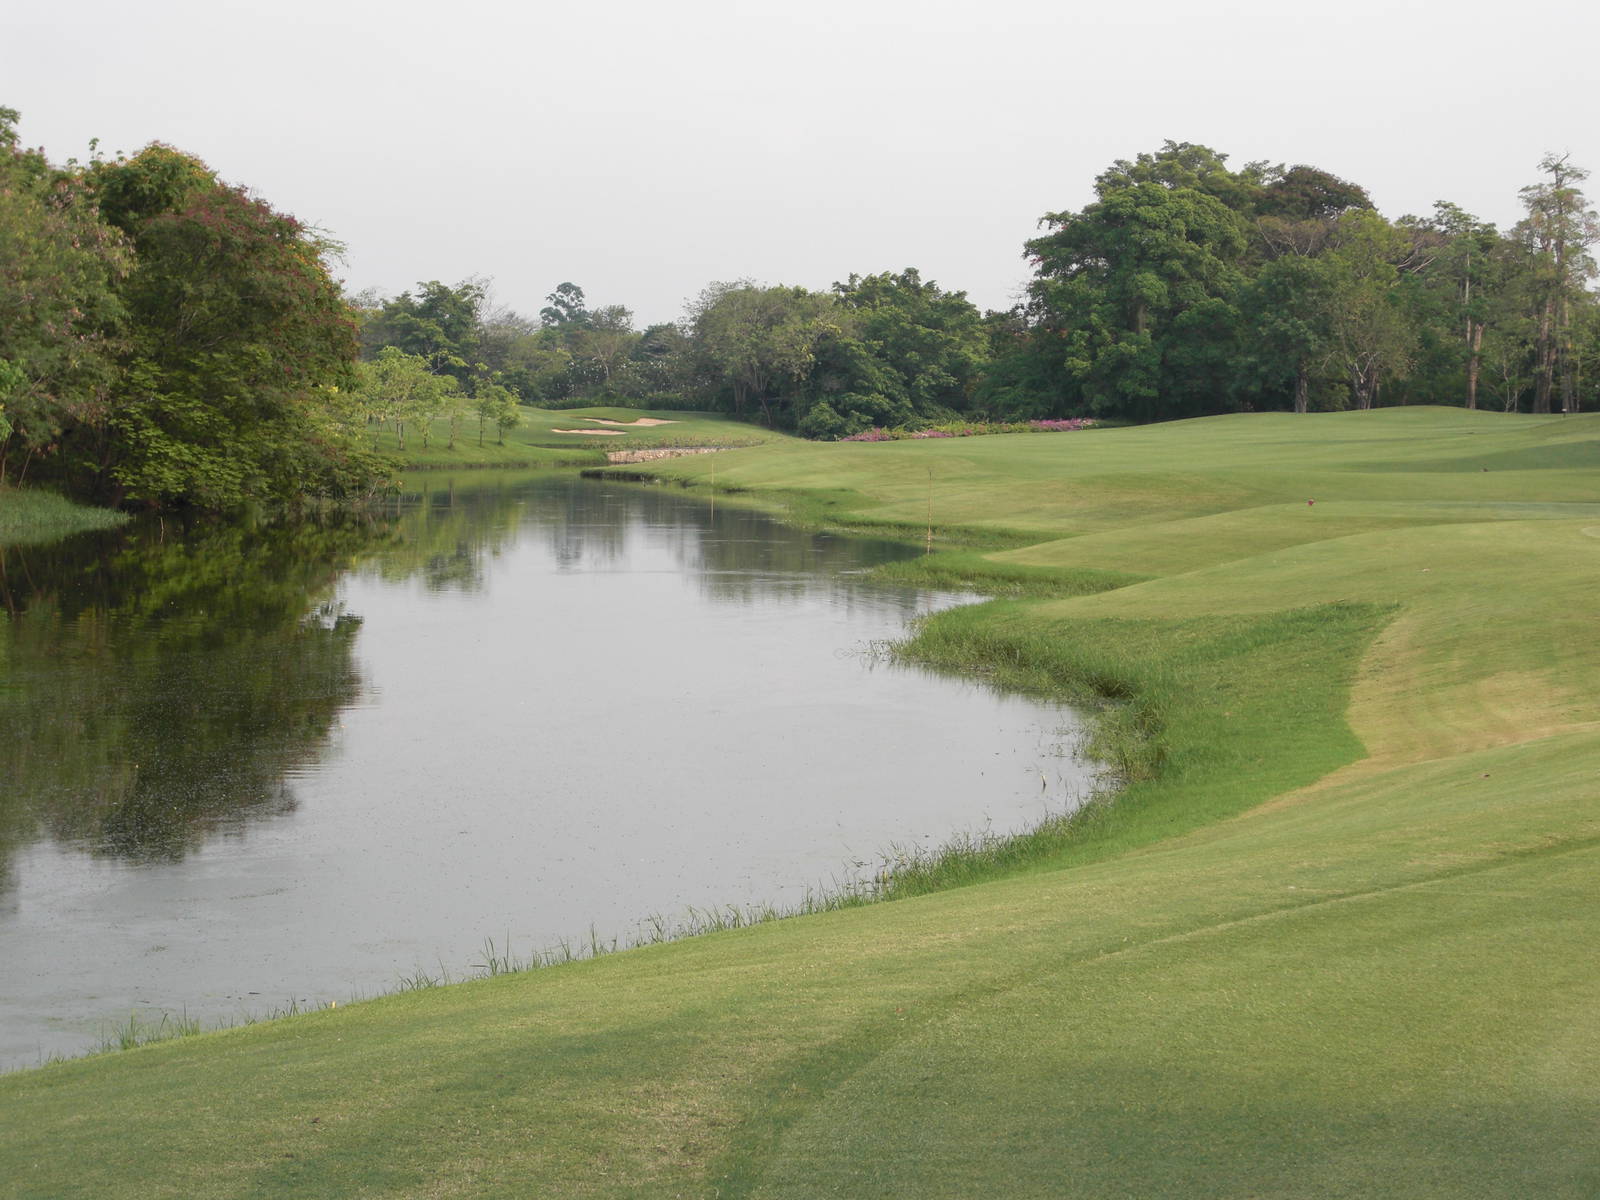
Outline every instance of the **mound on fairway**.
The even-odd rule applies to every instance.
[[[653,464],[667,478],[747,489],[817,517],[922,535],[929,517],[958,548],[923,560],[928,578],[986,576],[1017,594],[933,618],[906,653],[1098,705],[1097,746],[1129,776],[1115,800],[987,859],[929,865],[926,894],[144,1048],[0,1078],[0,1192],[44,1196],[809,1196],[1571,1197],[1600,1195],[1600,641],[1594,634],[1600,551],[1600,419],[1395,410],[1310,416],[1248,415],[1121,430],[853,445],[771,444]]]

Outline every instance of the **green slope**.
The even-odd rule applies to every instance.
[[[1600,559],[1600,421],[1404,410],[1306,417],[1242,416],[1128,430],[844,446],[778,444],[659,464],[668,475],[727,486],[815,496],[800,507],[911,530],[933,518],[1007,543],[1004,550],[943,555],[948,571],[1064,585],[935,618],[911,652],[1103,703],[1100,738],[1137,776],[1114,802],[1030,842],[1004,875],[904,900],[734,931],[547,971],[404,996],[0,1078],[0,1195],[1306,1196],[1590,1196],[1600,1193],[1600,967],[1600,646],[1592,633]]]

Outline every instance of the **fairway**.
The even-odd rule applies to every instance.
[[[933,553],[899,574],[999,591],[995,600],[932,617],[900,652],[908,657],[1075,701],[1095,714],[1094,748],[1125,780],[1102,804],[989,853],[921,864],[890,901],[747,927],[552,968],[386,998],[0,1077],[0,1196],[1318,1197],[1594,1197],[1600,1188],[1600,638],[1600,416],[1528,417],[1432,408],[1308,415],[1246,414],[1132,428],[848,445],[778,441],[649,464],[663,484],[737,491],[810,521],[933,540]]]

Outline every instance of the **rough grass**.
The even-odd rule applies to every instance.
[[[30,488],[0,487],[0,546],[42,544],[81,532],[115,527],[128,519],[124,513],[77,504],[54,493]]]
[[[717,485],[821,495],[810,511],[917,529],[934,469],[934,521],[969,545],[926,568],[1015,594],[930,620],[903,653],[1096,704],[1098,747],[1131,781],[1120,797],[982,862],[929,864],[928,893],[455,987],[440,988],[0,1078],[0,1188],[17,1195],[930,1196],[1594,1196],[1600,1189],[1593,1134],[1600,1117],[1600,889],[1600,642],[1592,634],[1600,560],[1600,420],[1405,410],[1306,417],[1250,416],[1092,433],[837,446],[779,444],[717,454]],[[710,483],[710,462],[683,458],[661,468],[688,483]]]

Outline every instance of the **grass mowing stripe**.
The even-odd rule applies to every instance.
[[[813,1064],[805,1092],[812,1102],[795,1118],[820,1121],[824,1129],[800,1140],[811,1142],[810,1149],[794,1150],[794,1160],[775,1176],[781,1183],[771,1195],[847,1195],[870,1191],[877,1182],[873,1165],[896,1153],[896,1144],[928,1121],[927,1112],[944,1107],[979,1119],[979,1129],[922,1138],[917,1153],[906,1150],[898,1185],[906,1194],[967,1196],[978,1182],[956,1170],[930,1174],[927,1161],[958,1146],[982,1146],[984,1132],[1003,1143],[994,1149],[1006,1151],[1007,1195],[1170,1195],[1174,1189],[1208,1195],[1249,1194],[1251,1182],[1236,1176],[1219,1188],[1217,1179],[1176,1181],[1163,1173],[1181,1162],[1192,1168],[1204,1159],[1203,1149],[1195,1142],[1115,1163],[1065,1164],[1076,1136],[1070,1128],[1062,1128],[1055,1145],[1032,1136],[1026,1145],[1014,1144],[1020,1129],[1050,1111],[1047,1084],[1031,1085],[1013,1077],[1018,1093],[1004,1122],[996,1114],[1008,1102],[992,1094],[983,1105],[939,1090],[956,1081],[969,1090],[986,1074],[997,1073],[995,1087],[1005,1087],[1005,1064],[994,1065],[969,1047],[942,1067],[931,1062],[946,1044],[959,1047],[967,1038],[938,1030],[946,1018],[972,1024],[976,1003],[952,1004],[928,1025],[910,1031],[897,1042],[878,1046],[871,1062],[857,1062],[831,1080],[822,1077],[821,1064]],[[1596,934],[1592,907],[1579,922],[1572,901],[1585,890],[1593,897],[1593,853],[1600,840],[1594,832],[1552,844],[1530,830],[1522,845],[1501,851],[1489,847],[1477,853],[1487,856],[1470,864],[1440,867],[1421,864],[1404,851],[1382,869],[1382,838],[1371,844],[1376,848],[1341,869],[1345,876],[1360,879],[1376,869],[1397,872],[1379,886],[1357,887],[1306,900],[1288,900],[1289,892],[1257,887],[1244,910],[1228,911],[1210,922],[1186,928],[1134,932],[1125,944],[1091,947],[1080,953],[1037,955],[1009,981],[1014,986],[993,990],[983,1002],[996,1003],[1028,988],[1040,989],[1048,977],[1066,980],[1091,969],[1105,969],[1121,958],[1149,958],[1151,978],[1133,986],[1133,996],[1169,996],[1175,1010],[1166,1017],[1177,1022],[1181,996],[1158,982],[1175,950],[1224,970],[1239,957],[1199,949],[1195,940],[1220,937],[1268,950],[1267,972],[1277,971],[1275,954],[1306,954],[1303,935],[1293,932],[1309,921],[1324,923],[1356,947],[1375,924],[1363,907],[1405,903],[1408,896],[1429,896],[1440,935],[1459,939],[1473,955],[1475,933],[1470,921],[1452,925],[1448,901],[1436,904],[1439,899],[1469,894],[1473,884],[1496,909],[1497,918],[1527,948],[1518,911],[1526,899],[1519,893],[1502,902],[1503,877],[1525,875],[1519,892],[1536,895],[1545,890],[1541,880],[1562,870],[1578,892],[1556,903],[1556,910],[1568,915],[1570,931],[1562,940],[1574,949]],[[1407,1171],[1386,1163],[1388,1187],[1373,1188],[1385,1176],[1368,1173],[1360,1187],[1348,1192],[1330,1186],[1326,1176],[1312,1172],[1310,1185],[1300,1189],[1279,1179],[1271,1194],[1519,1195],[1502,1177],[1497,1192],[1464,1188],[1459,1173],[1443,1188],[1429,1186],[1432,1163],[1420,1172],[1416,1163]],[[1012,1018],[980,1022],[997,1054],[1027,1054],[1031,1037],[1037,1040],[1036,1049],[1048,1055],[1064,1029],[1027,1031],[1025,1023]],[[1122,986],[1101,997],[1085,991],[1081,977],[1076,984],[1045,990],[1079,995],[1064,1018],[1065,1026],[1112,1007],[1106,999],[1129,994]],[[742,1162],[730,1174],[734,1194],[766,1194],[759,1185],[770,1163]],[[1154,1047],[1193,1036],[1212,1037],[1204,1022],[1163,1030],[1158,1020],[1149,1027],[1145,1041]],[[900,1072],[912,1080],[903,1086],[870,1079],[874,1063],[898,1054]],[[1475,1115],[1456,1102],[1456,1116],[1444,1118],[1471,1123],[1475,1136],[1485,1131],[1482,1108],[1492,1109],[1497,1096],[1487,1095]],[[1246,977],[1242,963],[1230,988],[1256,995],[1272,995],[1272,985]],[[1060,1169],[1035,1187],[1019,1187],[1019,1178],[1038,1171],[1039,1160],[1055,1161]],[[1403,978],[1414,955],[1404,941],[1383,970]],[[1274,1002],[1289,1016],[1315,1003],[1313,997],[1291,993]],[[1145,864],[1161,877],[1171,861],[1194,857],[1178,844],[1160,852],[1164,862]],[[1563,969],[1594,986],[1594,975],[1583,955],[1574,955]],[[1250,859],[1229,854],[1222,859],[1226,870],[1249,878]],[[1298,1051],[1309,1049],[1305,1037],[1327,1036],[1308,1011]],[[1386,1041],[1379,1023],[1374,1022],[1369,1046],[1359,1052],[1383,1054]],[[1292,1074],[1297,1068],[1294,1059],[1278,1062],[1263,1053],[1258,1066]],[[1130,1131],[1121,1117],[1111,1114],[1108,1119],[1120,1125],[1130,1151],[1149,1136]],[[1585,1195],[1581,1189],[1563,1190],[1560,1179],[1571,1172],[1558,1164],[1550,1195]],[[1239,1130],[1220,1123],[1207,1134],[1243,1145]],[[1149,1113],[1151,1122],[1163,1121],[1161,1096],[1131,1090],[1156,1107]],[[1360,1097],[1341,1095],[1336,1088],[1331,1095],[1316,1095],[1317,1104],[1345,1104]],[[847,1115],[829,1123],[817,1115],[829,1105],[841,1106]],[[1325,963],[1312,958],[1311,967],[1339,970],[1340,955],[1329,953]],[[1128,869],[1112,862],[1095,871],[1098,876],[1128,874]],[[1582,1105],[1570,1117],[1565,1138],[1582,1128]],[[917,1078],[941,1081],[919,1099]],[[1476,979],[1470,972],[1454,980],[1455,987],[1475,988]],[[1505,1164],[1494,1160],[1494,1145],[1484,1146],[1494,1170],[1504,1176]],[[1416,921],[1406,920],[1399,926],[1408,940],[1416,933]],[[1445,1027],[1440,1045],[1447,1060],[1454,1053]],[[1475,1002],[1493,1013],[1497,1000],[1479,995]],[[897,1115],[891,1096],[917,1108]],[[1205,1080],[1191,1080],[1197,1096],[1207,1095]],[[1287,922],[1294,928],[1274,936],[1274,923]],[[1225,876],[1217,875],[1212,886],[1226,894]],[[1314,1069],[1315,1055],[1297,1069]],[[1387,814],[1392,824],[1405,818],[1391,811]],[[817,1182],[839,1176],[836,1187]],[[1582,1059],[1572,1065],[1583,1079]],[[920,1048],[914,1052],[902,1043],[908,1039]],[[1258,828],[1271,823],[1252,817]],[[1353,1030],[1358,1044],[1363,1042],[1359,1028]],[[1557,747],[1544,747],[1543,754],[1557,752]],[[986,1117],[991,1123],[986,1131],[980,1122]],[[1042,1003],[1037,994],[1028,1004]],[[1353,903],[1358,911],[1343,912]]]
[[[786,1141],[754,1195],[818,1196],[880,1193],[962,1197],[1001,1176],[1003,1195],[1582,1196],[1594,1194],[1595,1159],[1582,1130],[1600,1114],[1594,1096],[1534,1077],[1564,1021],[1578,1021],[1595,996],[1581,954],[1594,925],[1554,932],[1535,953],[1511,957],[1543,1019],[1507,1022],[1500,1000],[1465,989],[1484,932],[1508,938],[1525,922],[1515,902],[1456,890],[1380,896],[1360,913],[1299,910],[1273,929],[1237,928],[1211,938],[1047,975],[987,1003],[969,1006],[881,1057],[818,1105]],[[1510,865],[1493,882],[1577,899],[1596,862],[1584,854],[1553,878],[1548,863]],[[1563,1054],[1579,1072],[1596,1061],[1591,1028],[1587,1043]]]
[[[1388,901],[1408,892],[1436,892],[1456,880],[1524,869],[1531,862],[1575,855],[1592,857],[1600,847],[1600,837],[1574,838],[1559,844],[1528,847],[1494,861],[1468,865],[1429,877],[1328,896],[1286,901],[1275,906],[1110,947],[1097,948],[1039,960],[971,991],[950,994],[920,1011],[915,1021],[886,1020],[869,1029],[859,1029],[851,1042],[831,1046],[812,1064],[789,1064],[785,1074],[806,1079],[805,1085],[771,1095],[760,1116],[766,1128],[756,1144],[747,1143],[717,1177],[717,1195],[729,1198],[762,1194],[769,1161],[790,1129],[865,1074],[884,1057],[902,1051],[907,1038],[925,1035],[955,1014],[970,1012],[976,1006],[1011,997],[1025,988],[1035,988],[1067,972],[1109,966],[1119,959],[1155,955],[1209,938],[1248,937],[1273,922],[1300,920],[1322,916],[1317,910],[1343,905]],[[1052,1180],[1049,1195],[1105,1195],[1099,1190],[1082,1192],[1066,1180]],[[940,1189],[935,1182],[925,1181],[919,1186],[918,1195],[964,1195],[964,1190]],[[778,1195],[800,1194],[791,1181]],[[850,1190],[820,1191],[802,1194],[857,1194]],[[859,1186],[865,1181],[856,1173],[850,1186]]]

